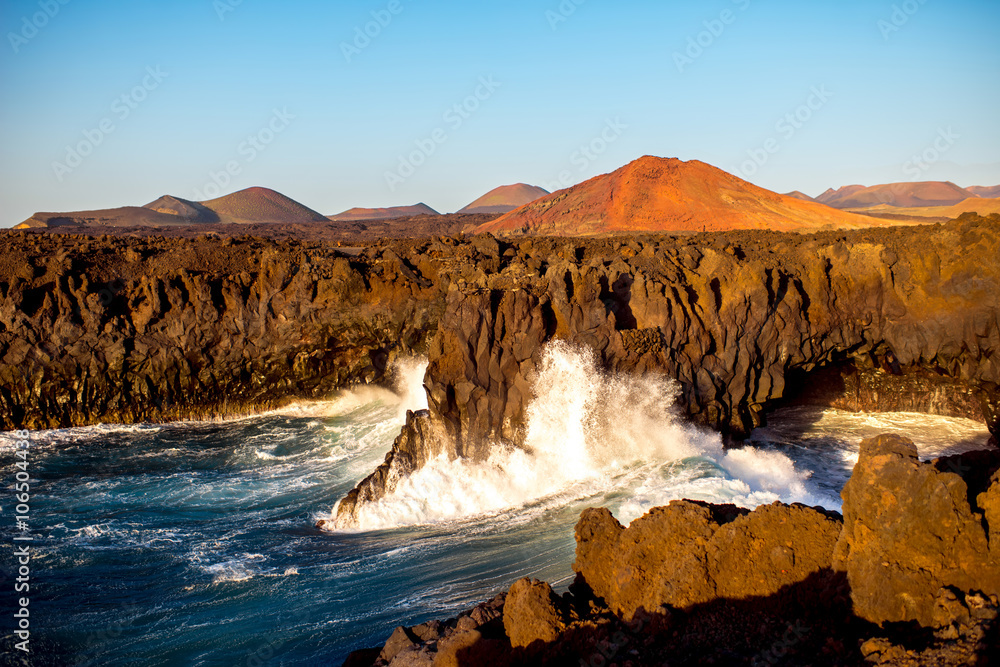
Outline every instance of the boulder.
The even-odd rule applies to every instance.
[[[514,583],[508,591],[503,613],[504,627],[512,647],[527,647],[537,641],[548,642],[554,641],[567,626],[567,618],[560,601],[549,584],[534,579],[524,578]]]
[[[996,476],[988,490],[979,495],[979,505],[970,505],[968,487],[960,474],[938,470],[933,464],[920,462],[913,441],[896,435],[883,435],[863,441],[854,471],[843,491],[844,528],[836,546],[834,566],[847,574],[856,615],[877,624],[912,621],[926,627],[938,627],[952,623],[948,610],[961,607],[941,602],[941,589],[1000,595],[1000,542],[991,541],[983,520],[998,516],[996,501],[1000,494]]]
[[[842,526],[837,514],[801,505],[775,503],[750,512],[731,505],[716,505],[688,500],[671,502],[668,506],[655,508],[624,529],[606,509],[585,509],[576,528],[577,558],[573,568],[611,609],[630,619],[641,607],[650,612],[664,605],[683,609],[720,598],[739,599],[769,596],[830,569],[834,547]]]
[[[380,652],[378,658],[387,663],[391,662],[396,656],[405,650],[413,648],[418,644],[418,640],[411,631],[404,627],[398,626],[394,631]]]

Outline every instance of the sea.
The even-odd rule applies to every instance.
[[[725,449],[719,435],[689,423],[676,411],[677,385],[666,377],[613,375],[602,371],[589,351],[555,341],[545,349],[528,412],[524,448],[496,447],[488,462],[435,459],[381,501],[363,507],[356,522],[321,531],[316,522],[335,516],[336,502],[381,463],[410,410],[426,408],[423,359],[405,359],[396,366],[397,389],[358,387],[324,400],[228,421],[96,426],[30,433],[28,453],[20,458],[13,433],[0,434],[2,470],[3,609],[18,609],[21,596],[30,599],[30,665],[257,666],[339,665],[352,650],[382,645],[396,626],[448,618],[507,589],[518,577],[533,576],[564,590],[573,579],[574,526],[585,507],[607,506],[624,525],[650,509],[682,497],[751,508],[778,500],[841,509],[840,491],[851,474],[862,438],[893,431],[913,438],[923,459],[985,447],[989,435],[983,424],[963,419],[905,413],[860,414],[814,407],[790,407],[774,412],[741,449]],[[20,664],[16,619],[6,613],[0,631],[5,663]],[[30,477],[29,519],[19,528],[15,519],[17,471],[26,469]],[[18,572],[13,550],[27,545],[30,557],[27,592],[15,592]]]

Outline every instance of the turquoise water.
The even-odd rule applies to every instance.
[[[381,644],[397,625],[448,617],[505,589],[527,574],[565,587],[572,578],[573,528],[582,508],[608,505],[624,522],[671,498],[687,497],[754,505],[775,499],[812,501],[839,508],[837,493],[852,467],[858,437],[893,425],[833,411],[806,413],[791,411],[754,437],[758,447],[736,458],[714,450],[715,437],[670,420],[656,432],[673,429],[671,439],[698,444],[673,458],[662,453],[641,459],[607,461],[596,456],[577,478],[557,471],[545,477],[563,479],[557,489],[507,485],[522,495],[477,507],[481,493],[456,506],[471,476],[480,487],[521,471],[508,460],[492,462],[479,472],[457,462],[439,462],[416,489],[404,489],[377,514],[378,529],[363,525],[346,532],[323,532],[313,527],[341,497],[382,460],[400,426],[401,399],[390,393],[370,390],[306,408],[225,423],[75,429],[33,434],[31,446],[33,551],[30,598],[32,665],[338,665],[350,650]],[[939,428],[939,449],[949,442],[972,442],[985,433],[979,425],[919,416],[897,416],[899,430],[920,426],[926,435]],[[13,497],[12,439],[0,434],[5,484]],[[10,561],[6,559],[3,608],[13,608]],[[4,507],[3,540],[10,546],[14,535],[9,502]],[[520,465],[560,465],[540,454]],[[4,651],[12,645],[11,622],[4,624]],[[399,511],[401,528],[388,526],[393,511]],[[418,491],[426,496],[421,504],[406,496]],[[840,441],[832,433],[849,431]]]

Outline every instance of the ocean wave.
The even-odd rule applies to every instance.
[[[494,447],[486,463],[440,456],[400,481],[394,491],[381,500],[358,507],[356,525],[341,525],[344,530],[363,531],[464,519],[524,506],[548,497],[587,497],[622,484],[622,477],[642,467],[697,457],[716,463],[715,482],[719,495],[751,505],[778,499],[789,501],[816,501],[804,485],[809,476],[782,453],[751,448],[726,452],[719,435],[683,422],[674,407],[679,390],[677,383],[662,374],[624,375],[601,372],[592,352],[557,341],[547,344],[526,416],[527,426],[524,448]],[[670,479],[662,480],[660,498],[680,498]]]

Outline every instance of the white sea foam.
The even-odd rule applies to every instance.
[[[808,443],[817,448],[832,442],[840,449],[843,459],[852,465],[856,462],[859,443],[864,439],[885,433],[895,433],[912,439],[921,458],[928,459],[986,448],[990,434],[985,424],[968,419],[906,412],[878,413],[850,412],[838,409],[807,406],[782,408],[770,416],[768,426],[755,429],[751,437],[755,440],[783,444],[797,444]]]
[[[359,507],[357,529],[368,530],[451,520],[495,512],[548,498],[560,502],[631,484],[639,494],[622,509],[629,516],[654,501],[658,504],[689,496],[690,483],[702,487],[702,497],[750,506],[774,500],[820,502],[806,490],[807,472],[799,471],[784,453],[748,448],[726,452],[718,435],[683,422],[674,406],[678,390],[676,383],[663,375],[626,376],[601,372],[591,351],[556,341],[547,345],[527,413],[527,431],[523,450],[495,446],[488,461],[476,463],[439,457],[400,482],[394,492],[380,501]],[[684,461],[683,467],[697,468],[704,479],[680,483],[685,478],[662,473],[663,465]]]
[[[423,383],[428,363],[427,359],[423,357],[413,357],[398,360],[393,369],[395,376],[395,390],[398,397],[399,409],[397,418],[401,425],[405,423],[406,414],[407,410],[417,411],[427,409],[428,405],[426,392]]]

